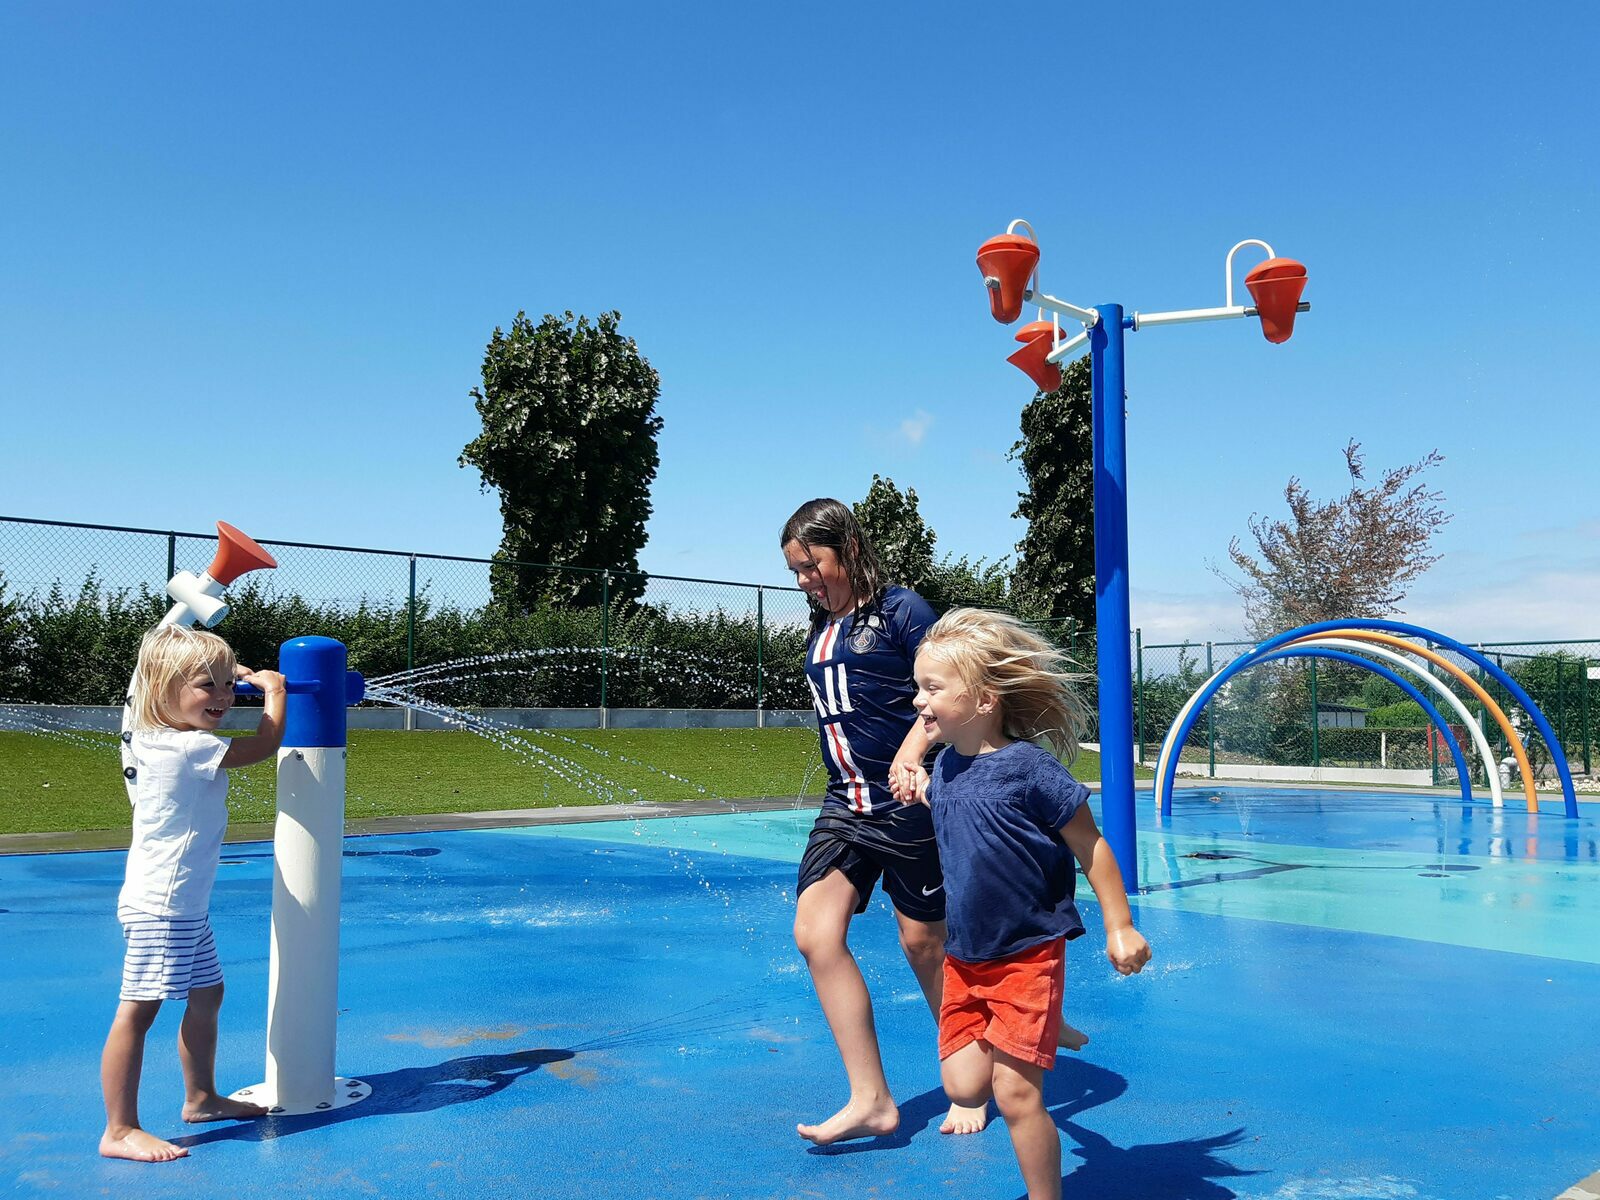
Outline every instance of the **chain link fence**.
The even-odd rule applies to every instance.
[[[281,642],[315,630],[348,646],[352,665],[376,685],[451,706],[541,708],[806,709],[811,701],[801,668],[809,610],[798,588],[293,542],[263,542],[280,568],[246,575],[228,593],[234,613],[225,630],[244,663],[273,663]],[[106,705],[121,697],[143,632],[166,611],[165,583],[177,569],[201,570],[215,549],[214,535],[0,517],[0,701]],[[1358,668],[1331,661],[1297,660],[1270,663],[1234,677],[1209,706],[1181,749],[1187,762],[1427,768],[1442,782],[1454,776],[1453,762],[1418,707],[1393,685]],[[1484,643],[1477,647],[1520,682],[1548,717],[1573,771],[1591,774],[1600,727],[1600,703],[1588,670],[1600,662],[1600,640],[1542,643]],[[1214,672],[1251,650],[1251,642],[1146,645],[1134,634],[1134,724],[1142,761],[1150,762],[1182,705]],[[1080,666],[1092,741],[1097,700],[1095,633],[1063,619],[1039,624]],[[515,609],[495,602],[497,572],[517,571],[519,593],[566,597]],[[1440,651],[1471,673],[1507,712],[1518,711],[1500,685],[1459,656]],[[1475,698],[1466,700],[1499,755],[1508,751],[1504,735]],[[1526,737],[1536,767],[1550,765],[1541,741]]]
[[[808,616],[805,595],[795,588],[292,542],[261,541],[279,562],[278,570],[247,573],[227,592],[232,613],[224,630],[242,663],[274,663],[280,643],[313,630],[347,644],[351,665],[375,684],[453,706],[750,709],[810,708],[801,665]],[[59,704],[113,704],[124,692],[141,636],[169,607],[164,584],[177,569],[202,570],[215,550],[215,535],[0,518],[0,701]],[[517,609],[493,602],[495,574],[514,570],[529,589],[584,598]]]

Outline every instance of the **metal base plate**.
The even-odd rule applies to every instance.
[[[333,1082],[333,1100],[312,1104],[280,1104],[265,1082],[233,1092],[230,1098],[266,1106],[270,1116],[299,1116],[335,1110],[355,1104],[369,1097],[372,1092],[371,1086],[363,1081],[336,1077]]]

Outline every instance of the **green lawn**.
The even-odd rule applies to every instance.
[[[510,748],[466,732],[351,731],[346,815],[353,818],[622,802],[819,795],[825,780],[815,730],[681,730],[520,731],[515,735],[533,749]],[[128,828],[129,810],[111,736],[75,735],[71,740],[0,731],[0,834]],[[269,762],[234,774],[230,791],[231,819],[240,822],[272,820],[274,766]],[[1099,756],[1085,751],[1074,765],[1074,774],[1087,781],[1099,779]]]

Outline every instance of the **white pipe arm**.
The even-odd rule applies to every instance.
[[[1024,302],[1055,313],[1073,318],[1092,328],[1101,319],[1098,311],[1092,308],[1082,308],[1044,293],[1029,289],[1024,296]]]

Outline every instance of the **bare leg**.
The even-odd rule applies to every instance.
[[[182,1112],[183,1120],[191,1124],[231,1119],[248,1119],[267,1115],[263,1106],[233,1100],[217,1092],[214,1076],[219,1014],[224,988],[219,984],[212,987],[190,991],[178,1039],[178,1047],[185,1083],[185,1101]]]
[[[939,1022],[943,988],[945,922],[921,922],[908,917],[896,910],[902,949],[920,985],[937,1027]],[[962,1134],[978,1132],[985,1128],[988,1118],[987,1102],[972,1107],[953,1102],[940,1128],[940,1132],[946,1134]]]
[[[120,1001],[102,1056],[101,1072],[107,1122],[99,1147],[101,1156],[145,1162],[160,1162],[187,1156],[188,1151],[148,1133],[140,1127],[137,1103],[145,1039],[161,1005],[161,1001]]]
[[[1042,1096],[1043,1068],[1024,1062],[997,1049],[992,1051],[994,1062],[993,1084],[996,1103],[1007,1125],[1030,1200],[1061,1200],[1061,1158],[1059,1134],[1045,1107]]]
[[[851,1138],[879,1136],[895,1131],[900,1119],[884,1074],[874,1026],[870,996],[859,968],[845,943],[849,923],[860,897],[845,875],[835,869],[799,895],[794,932],[797,946],[806,959],[813,982],[845,1067],[850,1087],[850,1098],[842,1109],[818,1125],[797,1124],[797,1133],[820,1146]]]

